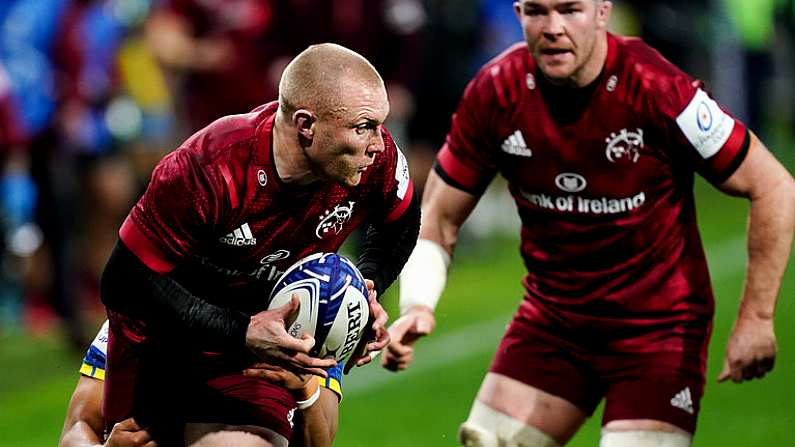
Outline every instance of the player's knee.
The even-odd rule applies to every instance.
[[[537,429],[498,411],[476,400],[469,417],[461,426],[458,434],[461,445],[468,447],[561,447],[558,443],[550,436]]]
[[[260,437],[254,434],[242,431],[220,431],[213,432],[203,436],[190,447],[274,447],[271,443]]]
[[[690,447],[693,436],[680,432],[655,431],[647,430],[624,431],[603,430],[600,443],[600,447]]]
[[[494,447],[498,446],[497,438],[494,433],[482,427],[476,425],[466,420],[459,429],[458,436],[460,444],[466,447]]]

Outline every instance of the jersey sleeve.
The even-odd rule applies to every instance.
[[[320,385],[334,392],[338,397],[341,402],[343,396],[342,389],[342,380],[343,364],[339,364],[336,366],[326,370],[329,377],[314,376]]]
[[[159,273],[166,273],[200,246],[200,241],[207,240],[214,222],[217,222],[217,213],[221,206],[219,195],[214,192],[219,190],[217,176],[212,176],[207,167],[202,166],[185,150],[177,150],[164,158],[154,170],[147,190],[131,211],[120,230],[120,238],[135,255],[151,269]]]
[[[452,117],[451,127],[444,144],[438,155],[434,169],[449,185],[476,195],[482,194],[497,172],[495,138],[492,134],[495,128],[492,124],[494,113],[500,106],[495,93],[495,81],[491,78],[497,75],[487,66],[467,86],[456,110]]]
[[[719,184],[726,180],[739,166],[747,154],[750,138],[749,132],[744,124],[732,116],[706,92],[702,82],[693,80],[681,73],[674,79],[671,93],[664,96],[669,103],[660,108],[668,125],[672,147],[683,148],[687,159],[691,160],[697,172],[714,184]]]
[[[414,194],[413,182],[411,181],[408,164],[406,158],[389,133],[384,128],[384,137],[385,149],[382,155],[385,159],[383,165],[383,178],[382,201],[385,205],[385,213],[384,222],[389,223],[394,221],[401,217],[408,207]]]
[[[105,376],[106,357],[107,353],[108,335],[108,321],[106,320],[101,327],[95,338],[92,342],[85,354],[80,369],[80,373],[88,377],[104,380]]]

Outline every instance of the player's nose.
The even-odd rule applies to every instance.
[[[548,38],[553,40],[558,37],[564,34],[565,29],[563,17],[558,12],[554,11],[548,14],[545,19],[542,29],[543,34]]]
[[[380,125],[373,134],[373,138],[368,142],[366,153],[370,156],[372,156],[385,150],[385,147],[382,134],[382,129]]]

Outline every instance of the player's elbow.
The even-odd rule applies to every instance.
[[[776,208],[778,208],[784,213],[790,216],[791,219],[795,219],[795,180],[788,172],[784,172],[775,182],[771,187],[768,195],[770,196],[771,202],[776,204]]]

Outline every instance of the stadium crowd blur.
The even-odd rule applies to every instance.
[[[276,86],[285,63],[309,44],[334,41],[357,51],[373,62],[386,81],[392,108],[387,126],[408,157],[416,184],[421,187],[466,82],[480,65],[513,42],[522,40],[510,0],[4,0],[0,2],[0,296],[0,334],[60,331],[76,349],[83,350],[104,314],[96,292],[100,271],[115,241],[117,229],[146,183],[153,164],[190,134],[222,115],[246,112],[276,96]],[[669,0],[661,1],[615,0],[614,31],[640,36],[694,76],[708,82],[717,98],[775,148],[791,147],[795,125],[795,0]],[[475,220],[475,233],[487,233],[501,220],[488,218],[499,213],[491,209]]]

